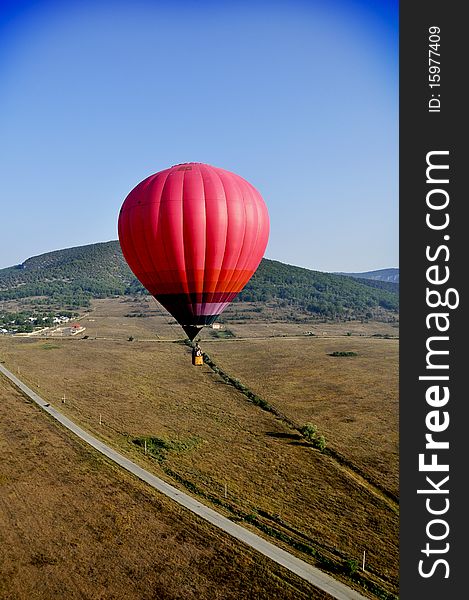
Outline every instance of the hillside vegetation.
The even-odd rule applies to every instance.
[[[277,300],[281,306],[294,306],[310,314],[327,317],[364,316],[372,317],[374,311],[380,308],[390,311],[398,312],[398,296],[397,289],[389,289],[385,287],[381,287],[380,282],[355,280],[348,277],[309,270],[304,268],[289,265],[276,261],[263,259],[259,269],[238,297],[239,301],[264,302],[271,300]]]
[[[0,300],[31,298],[37,298],[36,303],[51,301],[63,305],[78,307],[88,306],[90,298],[102,298],[113,295],[123,294],[130,290],[135,279],[126,264],[117,241],[95,244],[55,251],[30,258],[20,265],[0,270]]]
[[[45,305],[64,309],[87,307],[92,298],[104,298],[116,295],[127,295],[146,294],[145,290],[133,275],[123,257],[118,241],[110,241],[51,252],[30,258],[20,265],[0,270],[0,301],[27,299],[30,305]],[[238,297],[237,301],[266,303],[272,301],[283,307],[288,307],[306,315],[330,318],[371,318],[384,311],[394,313],[398,311],[398,288],[393,283],[356,279],[345,276],[314,271],[263,258],[257,272]]]

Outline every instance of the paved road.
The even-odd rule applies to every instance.
[[[85,431],[53,407],[27,386],[0,363],[0,371],[18,388],[50,415],[68,429],[101,453],[122,467],[170,498],[225,532],[256,550],[322,590],[328,593],[337,600],[367,600],[362,595],[314,567],[237,524],[155,476]]]

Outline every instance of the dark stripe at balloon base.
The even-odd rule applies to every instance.
[[[217,294],[216,301],[212,301],[214,294],[159,294],[154,296],[159,303],[182,325],[201,327],[211,325],[228,305],[232,299],[237,294],[229,293],[224,294]],[[199,298],[203,301],[196,302]]]

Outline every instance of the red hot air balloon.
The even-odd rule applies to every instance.
[[[173,166],[150,176],[138,184],[127,196],[121,208],[118,224],[119,240],[125,259],[142,285],[174,316],[192,341],[203,325],[210,325],[244,287],[256,270],[265,251],[269,234],[269,218],[266,205],[258,191],[248,182],[239,176],[226,170],[200,163],[187,163]]]

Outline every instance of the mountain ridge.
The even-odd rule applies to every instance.
[[[333,274],[348,276],[358,279],[367,279],[381,281],[386,281],[394,283],[399,283],[399,268],[385,268],[387,269],[382,269],[363,272],[337,272]]]
[[[89,306],[90,299],[118,295],[147,293],[129,269],[117,240],[112,240],[49,252],[26,259],[22,264],[0,270],[0,300],[26,300],[33,304],[48,304],[72,308]],[[312,316],[331,318],[369,318],[383,312],[398,313],[398,286],[390,282],[356,278],[348,275],[325,273],[291,265],[268,259],[262,259],[259,268],[235,301],[262,303],[270,302]]]

